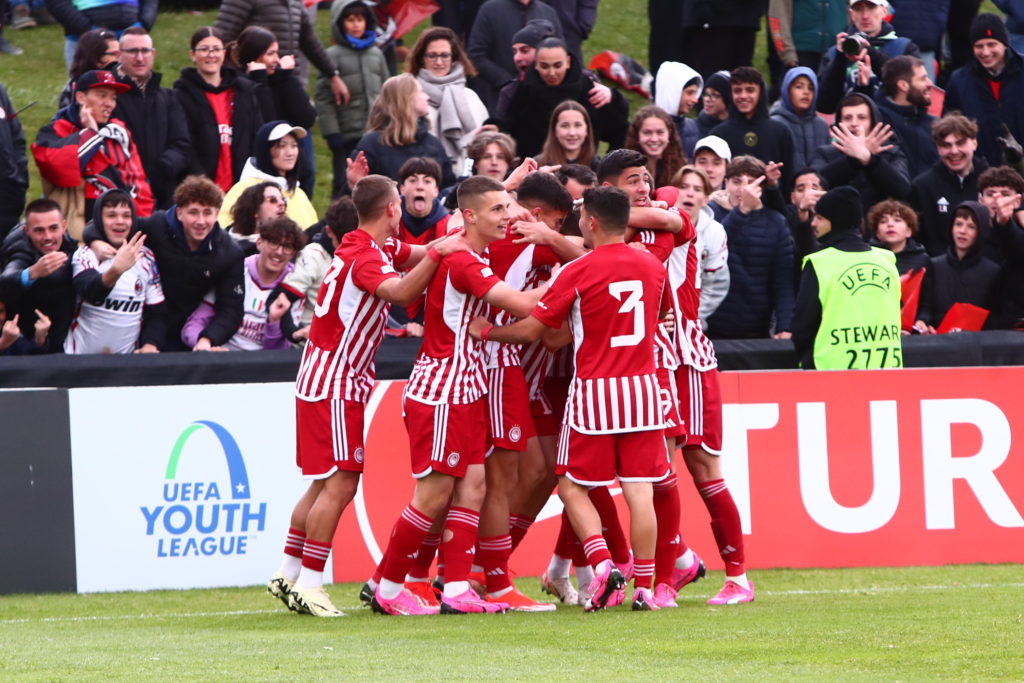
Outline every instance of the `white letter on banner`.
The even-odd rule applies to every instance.
[[[865,533],[878,529],[890,521],[898,506],[900,497],[900,483],[897,405],[895,401],[870,401],[873,491],[867,502],[860,506],[849,507],[838,504],[832,494],[829,478],[825,404],[820,402],[810,403],[797,403],[798,446],[801,496],[809,516],[823,528],[840,533]]]
[[[1024,521],[993,472],[1004,463],[1010,452],[1011,430],[1005,415],[999,407],[988,401],[977,399],[937,399],[921,401],[921,424],[926,523],[927,529],[955,529],[953,479],[964,479],[991,520],[1001,527],[1024,527]],[[977,453],[967,457],[954,457],[952,453],[951,428],[952,424],[972,424],[981,431],[982,443]]]
[[[779,418],[779,405],[774,404],[723,404],[723,445],[721,463],[723,474],[741,517],[742,532],[749,535],[751,530],[749,455],[748,431],[770,429],[777,425]]]

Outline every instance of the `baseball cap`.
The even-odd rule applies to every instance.
[[[849,0],[849,7],[853,8],[852,7],[857,4],[862,2],[866,2],[873,5],[889,9],[890,7],[889,3],[885,0]]]
[[[108,87],[119,93],[130,91],[130,86],[120,82],[116,79],[112,72],[104,70],[92,70],[84,73],[75,81],[75,91],[83,91],[100,87]]]
[[[293,126],[285,122],[280,122],[271,129],[267,139],[271,142],[277,141],[289,134],[293,134],[295,137],[300,139],[306,137],[307,131],[303,128],[297,126]]]
[[[732,157],[731,150],[727,142],[723,138],[713,135],[699,139],[694,148],[694,157],[702,149],[708,149],[727,162],[731,161]]]

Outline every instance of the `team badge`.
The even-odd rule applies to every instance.
[[[522,434],[521,428],[517,425],[512,427],[509,431],[508,436],[510,441],[514,443],[518,443],[521,438]]]
[[[452,468],[456,467],[458,465],[460,458],[460,454],[457,452],[451,452],[447,457],[447,465]]]
[[[364,450],[361,446],[353,451],[353,457],[356,463],[362,464],[364,460]]]
[[[138,277],[135,282],[134,289],[136,296],[141,296],[144,286],[142,280]]]
[[[750,131],[744,134],[744,144],[748,147],[755,147],[758,143],[759,139],[756,133],[752,131]]]

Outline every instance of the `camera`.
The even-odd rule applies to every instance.
[[[861,51],[870,47],[869,37],[864,32],[856,32],[845,37],[841,44],[841,49],[844,54],[850,57],[856,57]]]

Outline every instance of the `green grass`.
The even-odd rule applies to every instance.
[[[348,619],[322,620],[290,614],[258,588],[115,594],[10,596],[0,598],[0,680],[226,680],[371,679],[664,680],[811,679],[872,680],[1020,680],[1024,675],[1024,592],[1019,565],[930,568],[756,571],[758,601],[744,606],[709,608],[703,602],[719,586],[720,576],[687,588],[678,609],[639,614],[620,607],[592,615],[565,606],[552,614],[479,615],[462,617],[383,618],[356,604],[357,584],[335,585],[330,591],[351,615]],[[536,579],[520,579],[520,586],[533,589]]]

